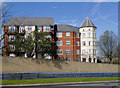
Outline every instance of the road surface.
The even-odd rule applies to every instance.
[[[14,86],[5,86],[1,88],[119,88],[120,88],[119,85],[120,87],[120,84],[117,82],[101,82],[93,83],[95,82],[91,83],[70,83],[66,84],[68,83],[64,84],[59,84],[49,85],[51,84],[47,85],[29,85],[27,86],[28,85]]]

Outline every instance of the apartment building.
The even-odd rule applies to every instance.
[[[57,50],[58,58],[61,59],[68,60],[77,61],[75,60],[80,61],[80,35],[78,27],[76,27],[68,25],[55,25],[54,29],[55,27],[55,33],[56,35],[55,40],[57,44]]]
[[[9,47],[5,45],[7,45],[7,42],[11,42],[9,46],[11,50],[11,52],[9,53],[6,52],[6,48],[4,48],[3,53],[4,56],[15,56],[15,46],[11,43],[14,42],[16,38],[15,38],[14,34],[19,33],[24,37],[26,38],[29,34],[37,28],[39,32],[42,31],[46,33],[49,33],[53,35],[49,36],[47,37],[49,37],[55,41],[56,41],[56,49],[58,57],[58,59],[74,61],[91,62],[97,63],[96,54],[97,45],[96,42],[96,31],[97,27],[93,24],[91,20],[87,17],[83,23],[79,28],[77,27],[72,26],[68,25],[61,25],[59,24],[55,25],[54,22],[54,18],[50,17],[12,17],[9,22],[4,25],[4,34],[6,34],[5,37],[4,42],[4,46]],[[25,52],[24,51],[24,56],[27,57]],[[35,56],[36,55],[32,56],[35,57]],[[50,57],[49,58],[50,60]]]
[[[42,31],[46,33],[50,33],[50,34],[54,33],[54,18],[50,17],[12,17],[9,22],[4,25],[4,32],[5,36],[4,41],[4,47],[5,47],[3,51],[3,55],[6,56],[15,56],[15,46],[11,43],[14,42],[16,40],[15,35],[17,33],[21,34],[21,37],[25,37],[26,38],[29,34],[29,33],[33,32],[37,27],[38,31],[38,32]],[[8,42],[10,43],[9,45],[10,51],[10,53],[7,53],[6,50],[8,46],[6,46]],[[24,52],[23,52],[25,56],[26,58],[26,53]],[[50,37],[52,38],[52,36],[47,36]]]

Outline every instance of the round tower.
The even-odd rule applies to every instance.
[[[97,37],[96,39],[97,35],[96,34],[97,30],[96,32],[97,28],[88,17],[87,17],[83,23],[82,24],[80,28],[79,27],[79,31],[81,34],[81,62],[86,62],[97,63]]]

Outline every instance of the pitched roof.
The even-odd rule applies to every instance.
[[[97,28],[88,17],[87,17],[83,23],[82,24],[80,28],[87,27],[93,27]]]
[[[72,26],[68,25],[61,25],[57,24],[59,25],[55,25],[55,31],[62,32],[79,32],[79,28],[77,27]]]
[[[4,25],[54,25],[54,18],[52,17],[12,17],[9,22]]]

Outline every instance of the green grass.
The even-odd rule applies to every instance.
[[[94,81],[107,81],[116,80],[120,80],[120,78],[116,77],[101,77],[103,78],[98,77],[94,77],[92,78],[48,78],[34,79],[30,79],[16,80],[2,80],[2,85],[9,85],[22,84],[32,84],[45,83],[54,83],[67,82],[81,82]]]
[[[81,82],[94,81],[105,81],[116,80],[120,80],[120,78],[116,77],[101,77],[103,78],[98,77],[94,77],[92,78],[48,78],[34,79],[30,79],[16,80],[2,80],[2,85],[9,85],[22,84],[32,84],[45,83],[54,83],[67,82]]]

